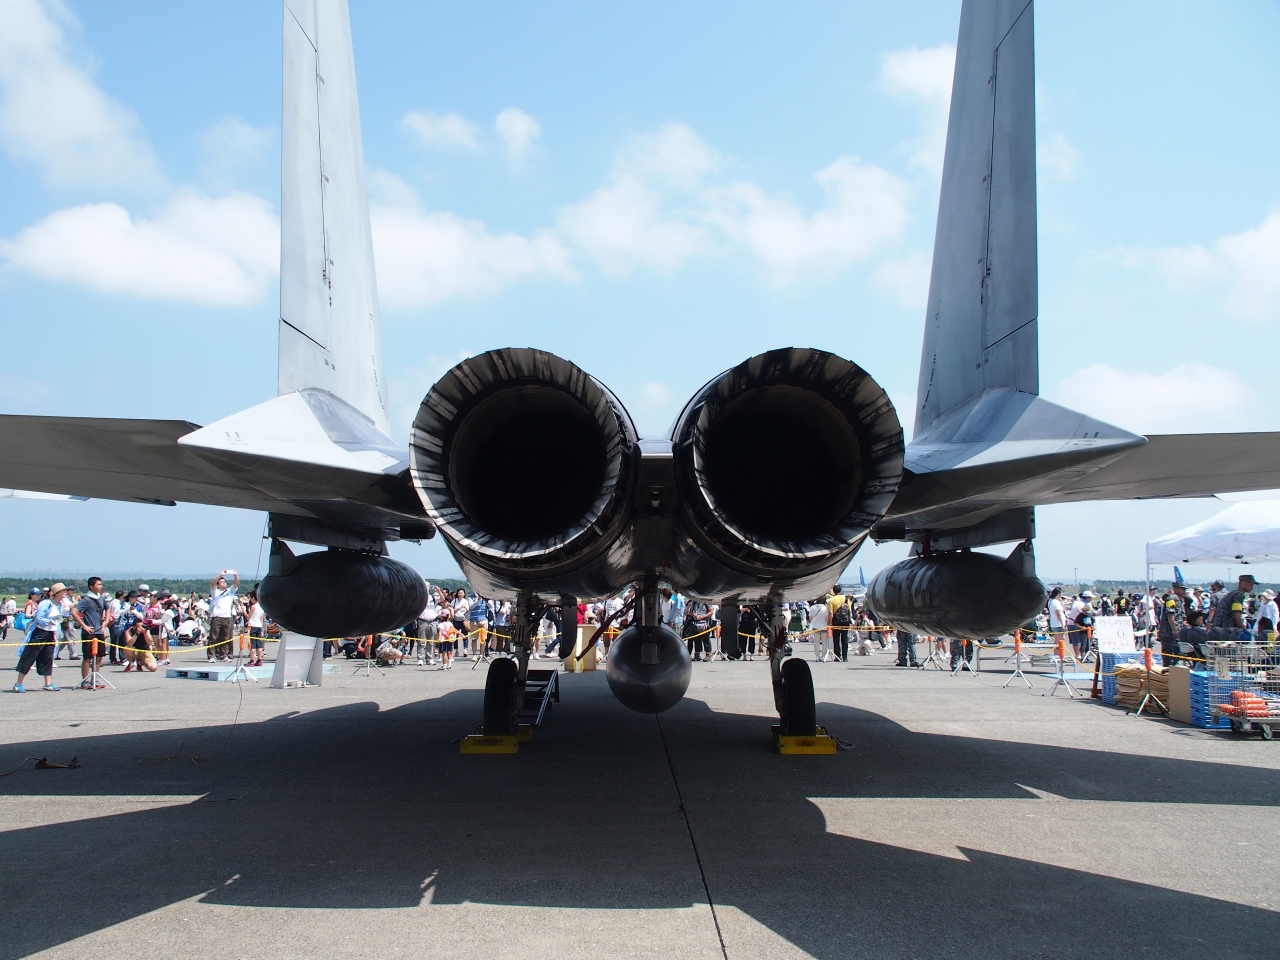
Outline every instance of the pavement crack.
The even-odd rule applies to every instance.
[[[685,824],[712,919],[723,958],[728,960],[727,951],[715,903],[711,895],[708,881],[680,787],[668,744],[661,723],[660,715],[655,714],[655,718],[677,796],[678,806]]]

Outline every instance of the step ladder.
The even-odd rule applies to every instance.
[[[519,716],[519,722],[539,727],[552,703],[558,703],[560,699],[559,684],[559,674],[557,670],[540,670],[528,669],[526,679],[523,707]]]

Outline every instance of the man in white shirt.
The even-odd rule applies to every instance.
[[[1055,641],[1065,633],[1066,627],[1066,612],[1061,597],[1061,588],[1055,587],[1051,592],[1048,604],[1049,618],[1049,628],[1051,640]]]
[[[828,607],[825,599],[813,601],[808,608],[809,628],[812,635],[815,659],[821,662],[826,662],[829,656],[828,619]]]
[[[207,650],[208,660],[231,660],[235,650],[232,637],[234,605],[239,582],[238,574],[233,570],[225,570],[212,581],[209,603],[211,622],[210,636]],[[228,586],[227,579],[228,574],[234,579],[233,585]]]
[[[435,662],[432,647],[437,638],[437,623],[439,615],[439,609],[433,592],[428,584],[426,604],[416,623],[416,645],[418,654],[417,665],[429,665]]]

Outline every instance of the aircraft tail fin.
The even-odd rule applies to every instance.
[[[1038,395],[1038,305],[1033,13],[1031,0],[965,0],[962,8],[917,397],[915,433],[918,437],[942,415],[986,390],[1003,387]]]
[[[283,59],[279,393],[283,395],[311,387],[328,391],[359,411],[381,432],[389,435],[388,401],[349,17],[346,0],[283,0]]]

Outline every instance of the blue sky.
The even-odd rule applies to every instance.
[[[352,19],[395,428],[401,435],[431,382],[461,356],[508,344],[542,346],[577,362],[616,391],[644,431],[659,434],[697,386],[750,354],[791,343],[827,348],[859,362],[908,407],[914,394],[958,4],[772,4],[420,4],[352,1]],[[12,413],[181,418],[204,424],[272,396],[275,384],[281,12],[274,4],[65,3],[5,0],[0,38],[0,313],[7,336],[0,410]],[[1269,384],[1280,290],[1280,8],[1271,3],[1037,3],[1042,394],[1142,433],[1280,429]],[[190,572],[256,563],[263,517],[201,507],[0,501],[1,569]],[[1040,509],[1037,550],[1044,577],[1141,576],[1143,542],[1220,510],[1213,500],[1086,505]],[[430,575],[457,569],[436,543],[395,550]],[[904,553],[894,544],[859,554],[867,574]],[[802,462],[804,451],[777,450],[779,461]]]

